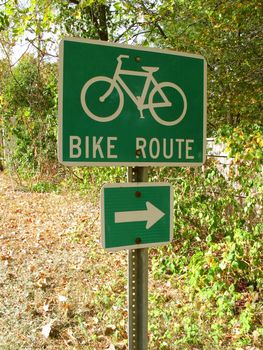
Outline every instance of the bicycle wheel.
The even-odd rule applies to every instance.
[[[172,126],[177,124],[181,122],[185,115],[187,110],[187,100],[185,95],[183,91],[180,87],[173,83],[167,82],[163,82],[154,87],[149,96],[149,108],[152,115],[155,120],[160,124],[167,126]],[[159,103],[158,101],[157,103],[158,97],[162,99]],[[165,98],[168,102],[166,104]]]
[[[110,78],[102,76],[98,76],[91,79],[86,82],[83,87],[81,91],[81,104],[83,109],[87,115],[92,119],[99,122],[109,122],[113,120],[119,116],[123,107],[124,103],[124,99],[123,94],[120,88],[117,83],[113,83],[113,80]]]

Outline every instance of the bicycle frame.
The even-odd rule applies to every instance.
[[[150,107],[149,103],[145,103],[146,96],[149,89],[150,83],[152,83],[159,93],[163,100],[163,102],[154,103],[152,107],[170,107],[171,104],[162,90],[158,88],[159,84],[158,83],[153,76],[153,72],[149,71],[138,71],[126,70],[121,68],[122,64],[122,58],[130,58],[126,55],[120,55],[117,59],[118,62],[116,67],[110,88],[108,90],[100,99],[102,102],[113,92],[114,86],[118,83],[128,95],[136,105],[140,112],[140,118],[144,118],[142,113],[143,109],[149,109]],[[140,76],[146,78],[145,82],[141,96],[135,96],[121,77],[121,75]]]

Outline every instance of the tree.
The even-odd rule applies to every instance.
[[[262,107],[261,103],[262,97],[262,78],[263,72],[261,63],[262,51],[262,44],[261,3],[257,0],[247,2],[242,0],[230,1],[217,1],[211,0],[204,2],[200,0],[192,1],[178,1],[164,0],[157,2],[151,0],[134,2],[127,0],[121,3],[122,12],[129,16],[130,23],[136,23],[139,28],[134,32],[135,26],[131,26],[130,31],[126,32],[125,36],[139,38],[143,45],[174,49],[180,51],[203,54],[208,63],[208,115],[209,131],[215,130],[221,125],[227,124],[235,126],[244,121],[251,123],[262,121]]]
[[[262,48],[260,44],[261,27],[261,3],[257,0],[246,1],[242,0],[222,1],[209,0],[205,2],[198,0],[162,0],[157,2],[153,0],[53,0],[31,0],[26,2],[14,0],[9,0],[0,6],[0,17],[1,43],[11,71],[13,70],[10,54],[13,45],[23,36],[28,45],[28,51],[33,48],[36,55],[36,62],[39,72],[43,64],[51,58],[57,58],[58,42],[65,35],[106,40],[123,43],[133,43],[143,45],[202,54],[206,58],[208,65],[208,134],[212,135],[222,125],[238,126],[243,123],[262,123],[262,107],[260,102],[262,98],[262,68],[261,64]]]
[[[260,102],[262,98],[261,86],[263,73],[261,64],[262,48],[260,41],[262,28],[261,21],[261,2],[257,0],[247,1],[241,0],[229,1],[219,1],[211,0],[204,2],[200,0],[193,1],[187,0],[163,0],[158,2],[151,0],[138,1],[128,0],[68,0],[58,1],[30,0],[29,5],[17,4],[17,0],[11,0],[6,3],[6,12],[2,22],[12,24],[7,30],[10,36],[15,40],[23,33],[31,32],[35,37],[27,39],[29,43],[37,48],[42,55],[46,54],[54,40],[58,43],[58,37],[63,35],[78,36],[118,42],[126,42],[202,54],[208,61],[208,120],[210,132],[225,124],[235,126],[244,121],[249,122],[260,121],[262,117],[262,107]],[[51,39],[52,35],[57,39]]]

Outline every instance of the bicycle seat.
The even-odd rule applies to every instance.
[[[153,67],[145,66],[140,67],[145,71],[151,73],[153,73],[159,70],[159,67]]]

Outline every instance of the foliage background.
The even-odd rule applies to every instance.
[[[201,169],[168,168],[150,169],[150,181],[169,181],[174,185],[175,199],[174,242],[167,247],[151,252],[153,275],[159,280],[173,278],[173,286],[183,293],[184,303],[179,309],[175,299],[170,301],[175,311],[168,313],[160,307],[161,299],[154,300],[153,320],[159,318],[174,325],[170,330],[156,329],[152,323],[150,329],[156,349],[169,349],[170,344],[175,344],[181,349],[246,349],[259,348],[263,337],[261,300],[262,292],[262,123],[262,5],[260,1],[190,1],[186,0],[138,1],[69,0],[57,1],[32,0],[27,2],[11,0],[0,5],[0,35],[3,57],[0,62],[0,125],[1,129],[0,156],[5,164],[20,181],[26,180],[32,190],[47,191],[67,187],[88,193],[97,189],[105,182],[125,181],[126,170],[122,168],[87,168],[65,169],[58,164],[56,158],[57,108],[57,69],[56,54],[58,38],[68,35],[156,47],[202,54],[206,57],[208,65],[208,136],[224,143],[230,162],[223,172],[214,156],[210,157]],[[12,60],[13,48],[23,35],[29,50],[15,64]]]

